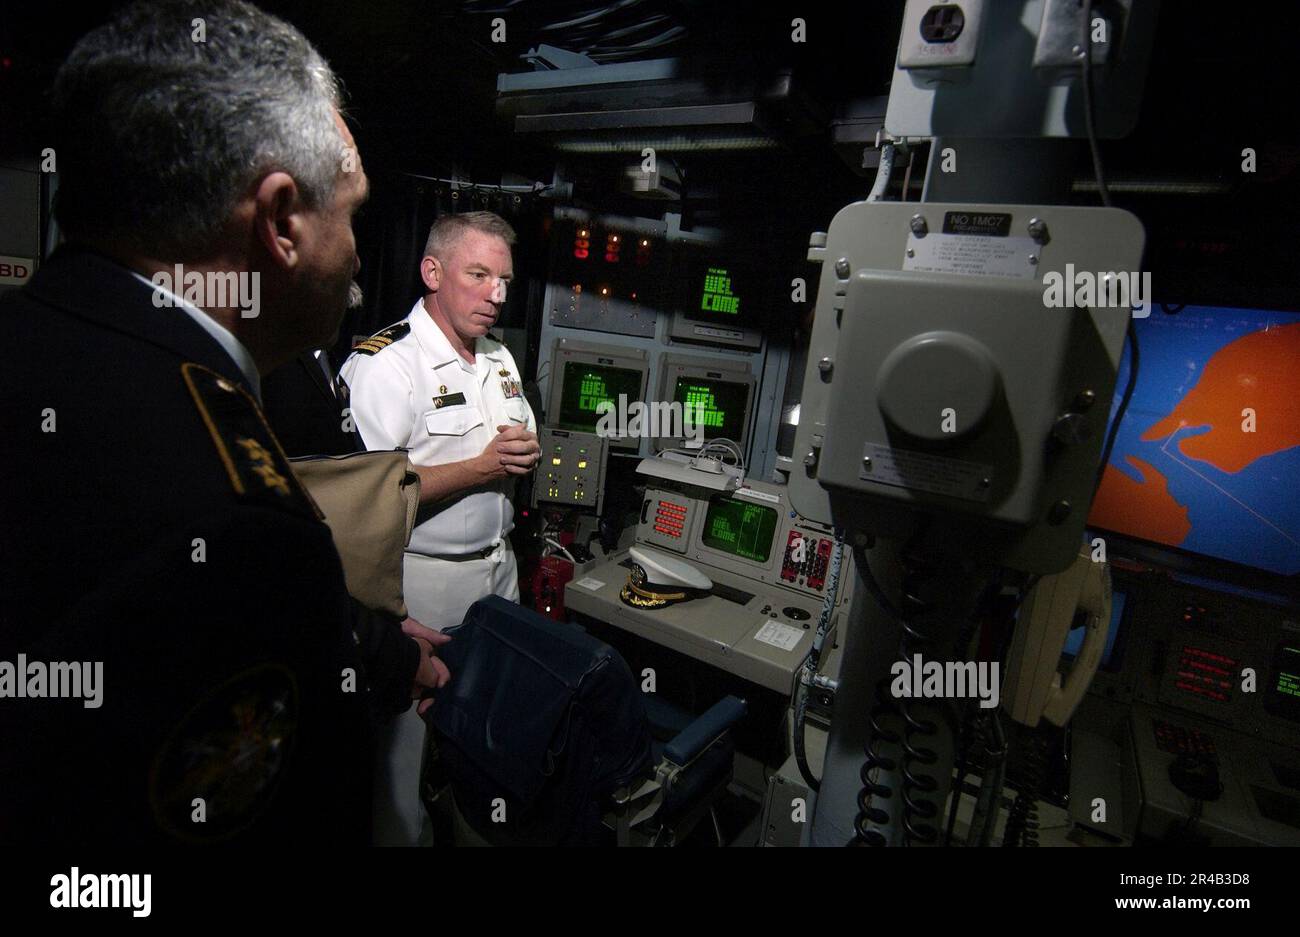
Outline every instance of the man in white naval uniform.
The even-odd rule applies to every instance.
[[[430,231],[420,269],[426,293],[403,321],[358,344],[339,372],[357,430],[368,450],[407,448],[421,480],[420,511],[404,561],[404,594],[411,616],[437,631],[460,623],[471,603],[491,593],[518,600],[517,565],[507,537],[513,527],[514,478],[532,471],[540,458],[534,414],[523,395],[521,374],[510,352],[487,333],[499,316],[512,274],[513,231],[503,219],[487,211],[439,217]],[[415,708],[397,719],[388,738],[379,740],[382,764],[377,786],[375,841],[384,845],[426,843],[431,829],[420,801],[419,782],[425,728]]]

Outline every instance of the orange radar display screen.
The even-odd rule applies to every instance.
[[[1120,427],[1089,517],[1089,526],[1282,575],[1300,573],[1300,321],[1300,314],[1265,310],[1187,306],[1172,314],[1153,304],[1150,317],[1132,322],[1139,344],[1138,382]],[[1129,378],[1130,358],[1127,351],[1119,373],[1112,417]]]

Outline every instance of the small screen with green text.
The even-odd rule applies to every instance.
[[[601,417],[601,404],[607,403],[617,410],[620,395],[625,395],[628,404],[640,400],[643,374],[640,370],[574,362],[568,362],[565,366],[558,424],[562,429],[590,432],[594,432]]]
[[[741,298],[732,291],[732,278],[727,268],[718,266],[708,266],[705,272],[698,310],[705,312],[739,315]]]
[[[704,545],[739,557],[763,563],[769,559],[778,513],[775,509],[720,495],[711,502],[705,518],[702,540]]]
[[[679,377],[676,382],[673,401],[682,404],[684,417],[689,412],[696,425],[702,425],[705,439],[723,438],[741,442],[746,422],[746,406],[749,394],[748,383],[704,378]]]

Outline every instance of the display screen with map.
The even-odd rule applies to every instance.
[[[1234,308],[1184,307],[1171,316],[1155,305],[1149,318],[1133,320],[1140,348],[1138,382],[1120,427],[1089,517],[1090,527],[1285,576],[1300,573],[1300,313]],[[1129,356],[1126,352],[1117,381],[1112,419],[1129,378]]]

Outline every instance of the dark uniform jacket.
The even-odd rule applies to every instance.
[[[344,430],[346,404],[335,396],[317,359],[307,351],[262,379],[263,409],[287,455],[291,458],[314,455],[341,455],[364,450],[358,434]],[[411,706],[410,693],[420,661],[420,647],[401,631],[401,622],[395,617],[354,604],[354,629],[364,666],[369,701],[376,720],[382,722]]]
[[[41,687],[28,680],[26,699],[0,698],[0,842],[125,843],[262,842],[285,846],[368,842],[370,757],[366,713],[343,573],[328,530],[295,479],[233,361],[182,309],[154,307],[152,290],[124,268],[90,251],[62,247],[23,288],[0,297],[0,336],[12,354],[0,377],[0,431],[8,467],[0,491],[0,662],[26,663],[102,662],[101,706],[87,709],[82,700],[39,698]]]
[[[312,352],[304,352],[262,379],[262,395],[263,407],[285,452],[291,457],[315,455],[342,455],[364,450],[358,434],[344,429],[346,403],[338,400],[328,383],[324,372]]]

